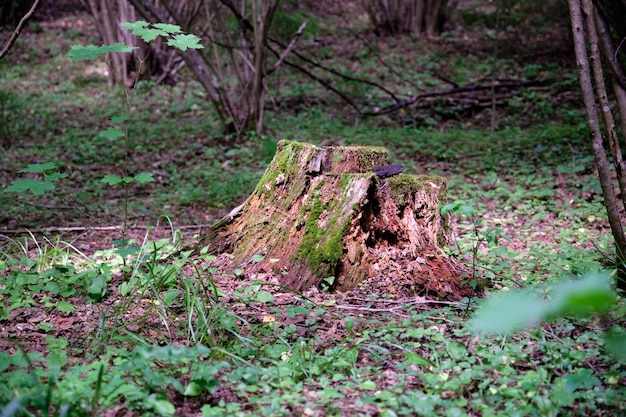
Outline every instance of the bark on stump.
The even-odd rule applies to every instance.
[[[448,220],[440,215],[440,203],[446,199],[446,181],[443,177],[431,176],[393,175],[395,166],[388,170],[375,168],[388,164],[388,151],[379,147],[319,147],[309,144],[282,140],[278,145],[276,154],[251,196],[241,205],[215,224],[196,246],[196,252],[208,245],[210,253],[232,253],[234,266],[244,266],[247,273],[272,272],[279,276],[281,283],[297,291],[302,291],[318,285],[326,278],[335,276],[333,289],[344,291],[351,289],[365,279],[382,276],[390,261],[414,282],[412,293],[450,299],[458,299],[472,294],[472,290],[463,284],[459,276],[465,271],[454,260],[445,256],[440,248],[449,242]]]

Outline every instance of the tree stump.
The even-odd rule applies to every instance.
[[[444,255],[440,248],[449,242],[449,227],[447,218],[440,215],[440,203],[446,199],[446,180],[437,176],[413,176],[400,173],[402,166],[388,164],[388,151],[379,147],[322,147],[290,141],[280,141],[276,154],[254,191],[245,202],[215,224],[195,247],[195,252],[208,245],[209,253],[232,253],[234,266],[245,266],[246,272],[271,272],[279,276],[281,283],[297,291],[302,291],[321,284],[331,277],[333,290],[348,291],[365,279],[380,277],[392,261],[412,282],[412,293],[451,299],[471,295],[472,290],[462,284],[460,277],[463,271],[454,260]]]

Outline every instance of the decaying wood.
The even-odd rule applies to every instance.
[[[317,286],[326,278],[334,277],[334,290],[347,291],[364,280],[382,276],[392,267],[404,278],[412,281],[412,292],[456,300],[472,292],[461,285],[457,264],[444,256],[440,248],[448,243],[448,222],[440,215],[439,204],[446,199],[446,181],[443,177],[402,175],[400,165],[388,165],[387,150],[377,147],[319,147],[304,143],[280,141],[276,154],[256,188],[246,202],[215,224],[196,246],[196,253],[208,245],[209,253],[232,253],[234,266],[243,267],[247,273],[270,272],[280,277],[281,283],[298,291]],[[377,175],[384,166],[384,176]]]

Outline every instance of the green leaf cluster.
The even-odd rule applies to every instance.
[[[11,185],[10,185],[3,190],[4,193],[12,192],[22,194],[29,192],[37,196],[42,195],[47,192],[55,190],[55,182],[62,178],[66,178],[69,175],[56,171],[59,167],[56,163],[50,162],[40,164],[30,164],[25,168],[19,171],[19,173],[39,174],[43,179],[35,179],[29,178],[14,180]]]
[[[86,294],[92,301],[100,301],[107,295],[107,284],[111,278],[111,269],[105,264],[92,268],[79,270],[71,265],[54,265],[40,272],[37,264],[26,258],[20,259],[11,259],[3,262],[7,270],[5,274],[0,276],[0,294],[3,298],[0,314],[0,320],[7,319],[12,311],[22,307],[39,306],[46,308],[55,308],[59,311],[66,312],[74,311],[75,307],[66,299]]]
[[[117,43],[113,44],[100,46],[92,45],[83,46],[81,45],[73,45],[67,55],[75,62],[81,60],[92,60],[110,53],[124,53],[131,52],[137,47],[132,47],[122,43]]]
[[[140,37],[146,42],[150,42],[160,36],[168,37],[167,44],[183,51],[190,49],[202,49],[203,47],[200,43],[200,38],[191,34],[184,34],[178,25],[159,23],[150,23],[142,21],[141,21],[123,23],[123,26],[130,30],[135,35]]]
[[[121,24],[126,28],[146,42],[150,42],[161,36],[168,38],[167,43],[170,46],[175,47],[183,51],[190,49],[201,49],[200,38],[191,34],[184,34],[179,26],[170,24],[158,23],[153,24],[143,21],[134,21]],[[138,48],[121,43],[113,43],[115,44],[97,46],[93,45],[81,46],[83,45],[73,45],[70,49],[67,55],[75,62],[81,60],[92,60],[111,53],[126,53],[131,52]]]
[[[141,173],[132,177],[128,176],[121,177],[115,174],[108,174],[104,176],[100,182],[113,186],[120,184],[128,184],[134,182],[141,184],[143,184],[154,181],[152,173]]]

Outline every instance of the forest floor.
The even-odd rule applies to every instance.
[[[131,131],[130,172],[153,172],[155,182],[124,190],[101,184],[103,174],[123,172],[124,148],[97,135],[122,108],[119,91],[107,88],[102,62],[73,63],[64,55],[72,44],[98,43],[93,23],[86,13],[63,13],[32,23],[7,59],[0,61],[1,140],[8,146],[1,151],[0,186],[7,187],[17,178],[40,178],[34,173],[18,174],[25,166],[53,161],[68,177],[56,183],[55,191],[41,195],[0,193],[0,386],[0,406],[17,398],[31,413],[71,406],[71,415],[164,415],[199,416],[223,415],[378,416],[413,415],[623,415],[626,411],[626,366],[606,352],[604,330],[626,325],[623,298],[605,318],[559,319],[499,337],[472,332],[471,321],[480,300],[443,301],[410,290],[394,272],[367,280],[349,293],[328,293],[315,288],[298,294],[278,285],[275,275],[246,273],[246,265],[230,266],[228,254],[167,257],[208,230],[209,226],[250,195],[282,138],[324,145],[385,145],[394,163],[403,163],[407,173],[442,175],[448,179],[450,199],[469,210],[452,214],[455,244],[446,251],[475,272],[490,293],[527,288],[544,296],[559,281],[588,274],[610,264],[612,243],[589,146],[572,63],[557,41],[560,28],[538,33],[533,44],[512,27],[502,31],[504,44],[497,64],[503,78],[550,80],[546,85],[508,91],[496,107],[497,129],[489,129],[493,119],[487,108],[461,108],[468,96],[451,98],[452,107],[439,100],[386,117],[361,119],[317,85],[294,86],[295,75],[282,75],[274,81],[267,122],[269,133],[239,140],[222,136],[209,106],[194,93],[198,86],[188,79],[173,87],[148,85],[138,88]],[[409,38],[376,38],[369,32],[355,32],[324,29],[323,14],[313,7],[307,10],[321,28],[303,47],[309,53],[326,44],[329,62],[352,51],[356,40],[376,43],[385,62],[402,55],[417,72],[410,81],[443,78],[467,83],[486,77],[493,68],[481,66],[493,51],[476,32],[452,31],[446,39],[428,43]],[[370,71],[377,56],[351,62],[354,70]],[[129,204],[125,244],[120,245],[125,204]],[[42,394],[50,391],[51,404]]]

